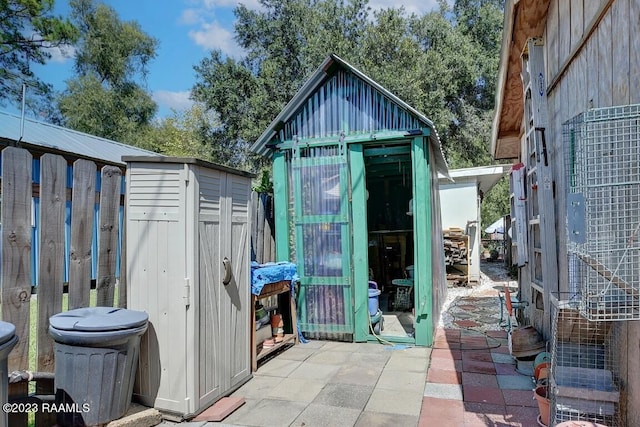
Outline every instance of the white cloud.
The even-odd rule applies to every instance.
[[[211,10],[216,8],[221,7],[235,8],[237,5],[242,4],[248,8],[252,10],[260,8],[261,6],[258,0],[239,0],[201,0],[204,7]]]
[[[404,7],[405,11],[410,14],[411,13],[421,14],[437,10],[439,6],[437,0],[404,0],[400,1],[386,0],[371,0],[368,5],[374,10],[382,9]]]
[[[67,61],[75,56],[76,50],[75,46],[71,45],[63,45],[55,47],[48,47],[47,50],[51,55],[49,61],[59,63],[63,63]]]
[[[188,8],[183,11],[179,20],[181,24],[189,25],[193,25],[198,23],[201,19],[200,12],[196,9],[192,8]]]
[[[220,9],[230,10],[241,3],[251,10],[261,9],[261,5],[258,0],[185,0],[189,7],[181,12],[180,23],[196,28],[188,32],[189,37],[198,45],[208,50],[219,49],[225,54],[232,57],[242,56],[243,52],[234,40],[233,25],[230,23],[220,24]],[[403,6],[407,13],[426,13],[438,8],[438,0],[400,0],[371,0],[369,6],[374,10]]]
[[[189,36],[196,44],[206,49],[219,49],[224,53],[230,56],[234,56],[238,55],[240,49],[234,40],[234,36],[231,31],[221,26],[216,20],[210,23],[202,23],[199,30],[193,30],[188,32]]]
[[[190,91],[184,91],[176,92],[161,90],[157,91],[153,92],[152,97],[153,99],[159,106],[164,107],[178,111],[183,111],[189,109],[195,102],[189,99],[190,95]]]

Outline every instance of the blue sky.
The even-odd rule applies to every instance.
[[[150,64],[146,84],[159,108],[158,117],[167,117],[173,109],[180,111],[190,107],[189,92],[195,81],[193,66],[209,55],[211,49],[220,49],[229,56],[240,57],[242,52],[233,39],[234,9],[241,2],[251,10],[261,7],[256,0],[152,0],[102,0],[107,4],[114,8],[122,21],[136,20],[145,32],[160,41],[156,57]],[[64,82],[73,76],[73,64],[72,51],[65,53],[56,51],[50,61],[44,66],[35,66],[34,70],[43,80],[54,85],[57,90],[65,89]],[[436,0],[372,0],[369,4],[374,9],[403,6],[409,12],[425,13],[438,6]],[[56,0],[56,14],[67,15],[69,9],[67,0]],[[9,111],[16,112],[18,106],[10,106]]]

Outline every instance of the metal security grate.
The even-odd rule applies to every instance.
[[[640,105],[625,106],[590,110],[575,117],[563,125],[563,135],[567,196],[567,222],[570,289],[582,295],[579,311],[588,319],[607,321],[640,319]]]
[[[587,421],[604,424],[610,427],[620,426],[619,409],[620,394],[619,389],[619,365],[612,352],[619,346],[618,331],[619,324],[601,321],[590,321],[581,316],[578,308],[581,303],[579,295],[575,295],[571,298],[564,301],[552,295],[552,317],[551,369],[549,378],[550,416],[551,425],[566,421]]]

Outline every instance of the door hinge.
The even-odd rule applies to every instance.
[[[185,278],[184,291],[183,296],[183,300],[186,307],[190,306],[190,282],[189,278]]]

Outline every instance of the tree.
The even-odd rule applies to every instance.
[[[136,22],[122,22],[113,8],[88,0],[72,0],[70,4],[72,9],[72,18],[80,32],[80,42],[77,48],[75,60],[76,78],[67,81],[65,91],[59,96],[58,105],[65,125],[77,130],[135,145],[141,133],[147,130],[157,109],[156,104],[140,82],[144,80],[147,72],[147,65],[156,56],[157,40],[145,34]]]
[[[52,86],[36,77],[30,68],[30,63],[43,64],[51,57],[52,49],[72,44],[77,40],[78,32],[69,20],[53,15],[54,0],[0,0],[0,105],[6,105],[7,102],[20,103],[22,96],[22,84],[27,85],[29,95],[36,94],[27,98],[27,106],[36,111],[38,102],[43,98],[48,99],[52,92]]]
[[[440,10],[421,15],[409,15],[401,8],[391,8],[375,12],[371,18],[367,0],[261,0],[262,9],[252,11],[241,5],[235,11],[238,21],[235,29],[237,41],[247,54],[243,59],[226,58],[217,50],[195,67],[197,80],[193,93],[194,98],[219,115],[220,123],[218,143],[243,150],[257,138],[329,53],[336,53],[433,120],[452,168],[490,163],[489,142],[501,32],[501,0],[459,0],[470,12],[456,2],[452,8],[444,1],[440,1]]]
[[[345,56],[356,50],[367,24],[368,10],[364,0],[325,0],[314,2],[303,0],[261,0],[263,9],[256,11],[241,5],[236,8],[236,40],[247,53],[245,58],[238,60],[226,57],[219,51],[214,51],[194,67],[197,81],[192,90],[192,96],[218,115],[222,124],[211,131],[210,136],[219,153],[234,152],[238,163],[250,162],[253,169],[259,169],[263,160],[253,157],[247,153],[248,146],[255,141],[282,108],[295,94],[304,82],[330,52]]]
[[[138,146],[164,155],[182,157],[194,157],[202,160],[213,161],[216,156],[212,151],[212,147],[206,142],[203,135],[210,126],[215,125],[217,119],[206,112],[203,106],[195,103],[189,110],[182,112],[173,111],[170,117],[165,118],[154,124],[142,135],[137,140]]]

